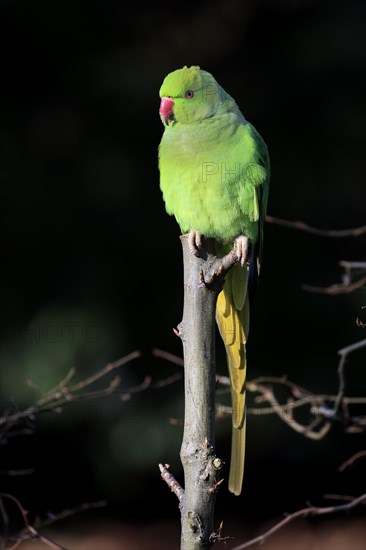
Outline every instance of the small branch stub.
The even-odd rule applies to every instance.
[[[161,476],[171,490],[177,497],[180,503],[182,502],[184,495],[184,490],[174,477],[169,470],[170,465],[166,464],[164,465],[160,464],[159,463],[159,467],[161,474]]]

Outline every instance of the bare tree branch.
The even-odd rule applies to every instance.
[[[339,260],[339,265],[344,269],[344,273],[343,276],[345,284],[350,283],[352,274],[355,271],[365,271],[366,269],[366,262],[341,260],[340,262]]]
[[[347,294],[351,293],[361,288],[366,285],[366,275],[354,282],[347,284],[342,283],[338,284],[333,284],[327,287],[320,287],[303,284],[301,287],[303,290],[314,293],[326,294],[330,295]]]
[[[116,393],[121,393],[121,398],[124,402],[125,401],[129,400],[133,394],[141,392],[145,390],[151,386],[152,381],[152,377],[150,375],[146,375],[142,383],[130,388],[126,391],[120,392],[116,391]]]
[[[225,271],[238,261],[236,255],[230,254],[218,261],[214,254],[214,247],[212,239],[205,239],[205,248],[198,258],[190,250],[188,235],[183,235],[181,239],[183,250],[184,280],[184,295],[183,318],[178,329],[183,346],[185,390],[185,412],[183,437],[180,454],[183,467],[185,492],[181,502],[181,550],[206,550],[211,547],[211,537],[214,532],[213,522],[215,498],[219,485],[220,473],[223,463],[215,454],[215,314],[217,294],[221,291]]]
[[[343,269],[342,282],[340,283],[333,284],[327,287],[320,287],[308,285],[302,285],[302,289],[310,292],[326,294],[330,295],[347,294],[351,293],[361,288],[366,285],[366,262],[352,262],[343,260],[338,263]]]
[[[359,459],[359,458],[366,457],[366,450],[365,450],[357,452],[344,462],[342,464],[338,469],[338,472],[342,472],[347,468],[352,465],[355,461]]]
[[[11,549],[15,549],[19,545],[22,540],[31,539],[37,539],[49,547],[58,550],[67,550],[66,548],[56,543],[49,538],[42,535],[29,523],[27,515],[27,511],[23,507],[18,499],[12,495],[5,493],[0,493],[0,499],[7,499],[12,501],[16,506],[19,511],[21,516],[24,523],[24,528],[15,539],[13,536],[10,540],[14,540],[14,543],[11,547]]]
[[[346,360],[349,354],[362,348],[366,347],[366,339],[357,342],[338,350],[338,355],[341,355],[338,367],[339,388],[338,391],[337,399],[334,406],[334,415],[337,416],[340,412],[341,407],[343,406],[343,401],[345,390],[345,374],[344,370],[345,368]]]
[[[24,469],[16,469],[18,470],[12,469],[4,470],[0,470],[0,475],[5,475],[14,477],[19,476],[30,475],[34,473],[36,471],[32,468],[28,468]]]
[[[366,328],[366,323],[362,322],[361,319],[360,320],[358,316],[356,319],[356,325],[360,328]],[[361,309],[366,309],[366,306],[362,306]]]
[[[184,362],[183,358],[171,353],[157,348],[153,348],[151,352],[154,356],[162,358],[170,362],[179,366],[184,367]],[[229,377],[216,374],[216,382],[223,385],[230,386],[230,381]]]
[[[354,497],[351,501],[341,505],[322,507],[310,506],[302,509],[290,514],[286,515],[286,517],[264,533],[244,543],[234,547],[232,550],[243,550],[252,546],[263,543],[267,539],[279,530],[289,523],[300,517],[327,515],[341,512],[345,512],[350,510],[361,504],[366,504],[366,492],[358,497]]]
[[[86,503],[74,508],[65,510],[57,514],[55,514],[43,521],[39,521],[33,525],[30,524],[28,518],[28,513],[17,498],[10,494],[4,493],[0,493],[0,511],[3,518],[5,517],[4,525],[8,524],[7,516],[4,504],[3,503],[3,499],[7,499],[15,504],[21,516],[24,526],[16,536],[11,536],[8,541],[7,540],[7,533],[5,533],[5,542],[9,542],[13,542],[11,549],[15,549],[22,541],[32,539],[37,539],[49,547],[58,550],[67,550],[67,549],[46,536],[39,533],[39,529],[43,528],[68,517],[73,516],[83,511],[104,507],[107,503],[103,501],[91,503]]]
[[[327,414],[322,408],[326,401],[333,402],[337,401],[337,395],[319,394],[309,394],[308,396],[300,399],[292,400],[288,399],[287,403],[279,405],[278,407],[274,406],[266,407],[248,407],[247,413],[258,416],[268,414],[277,414],[281,413],[286,414],[288,410],[293,410],[308,405],[312,405],[313,410],[313,414],[318,414],[328,417],[332,415],[328,412]],[[342,402],[346,405],[366,405],[366,397],[344,397]],[[256,391],[255,386],[251,386],[252,391]]]
[[[358,237],[366,233],[366,226],[362,226],[350,229],[340,230],[325,230],[313,227],[301,221],[290,221],[268,215],[266,217],[266,222],[289,228],[304,231],[316,235],[326,237],[336,238],[351,237]]]
[[[87,388],[100,379],[112,371],[141,356],[140,351],[135,351],[118,360],[108,364],[94,374],[72,385],[68,385],[71,381],[75,373],[74,369],[70,370],[65,378],[56,386],[47,392],[44,391],[32,382],[27,381],[29,385],[41,393],[42,397],[34,404],[23,410],[20,410],[13,413],[4,412],[0,418],[0,439],[24,418],[32,418],[36,415],[44,412],[55,411],[59,411],[66,405],[84,400],[87,400],[115,393],[120,383],[120,376],[115,377],[110,383],[109,386],[103,389],[89,392],[77,393]],[[124,393],[130,394],[145,389],[147,381],[146,378],[144,382],[140,387],[130,389]]]
[[[152,351],[152,355],[162,358],[170,362],[179,366],[184,367],[184,362],[183,358],[163,350],[157,348],[153,348]]]
[[[260,392],[261,400],[270,403],[270,409],[266,408],[262,413],[262,408],[256,409],[248,409],[248,413],[259,414],[276,413],[287,424],[296,431],[311,439],[320,439],[328,433],[333,422],[340,422],[344,423],[348,431],[364,431],[366,423],[366,417],[360,416],[350,416],[348,408],[348,404],[366,404],[366,397],[350,398],[345,396],[345,368],[346,360],[349,354],[366,346],[366,338],[339,350],[340,360],[338,366],[338,392],[336,396],[330,395],[315,395],[284,378],[268,377],[261,377],[247,383],[247,389],[251,392]],[[286,385],[290,388],[296,399],[290,398],[286,404],[280,405],[273,392],[268,386],[269,382]],[[306,405],[311,405],[311,411],[314,419],[308,424],[304,425],[297,422],[293,414],[294,409]],[[332,408],[326,406],[327,401],[335,403]]]
[[[323,497],[324,499],[329,500],[336,500],[340,501],[342,500],[346,502],[353,502],[355,498],[356,497],[348,495],[330,494],[324,494]]]
[[[252,407],[247,407],[247,413],[255,415],[276,414],[292,429],[310,439],[317,440],[322,439],[329,431],[333,423],[340,422],[344,424],[345,431],[349,433],[361,432],[366,430],[366,416],[352,416],[349,412],[349,405],[366,405],[366,397],[349,397],[345,395],[345,386],[344,371],[347,355],[366,346],[366,339],[345,347],[338,351],[340,358],[338,366],[338,378],[339,382],[337,395],[321,394],[316,394],[287,379],[287,377],[261,376],[247,382],[247,390],[251,393],[260,393],[254,400],[258,403],[269,403],[270,406]],[[291,394],[286,403],[279,403],[272,388],[272,384],[281,385],[289,389]],[[152,352],[155,356],[160,357],[182,367],[183,360],[178,356],[155,348]],[[310,407],[311,418],[309,422],[305,424],[298,422],[294,416],[294,410],[305,406]],[[217,404],[215,417],[219,419],[231,414],[231,407]],[[216,375],[216,382],[225,387],[230,387],[229,377]],[[170,419],[170,423],[176,425],[181,424],[180,419]]]
[[[366,339],[363,339],[347,346],[338,350],[338,354],[345,357],[345,356],[366,346]]]
[[[136,351],[120,359],[108,364],[95,373],[75,383],[71,384],[76,373],[75,369],[70,369],[65,378],[54,387],[46,392],[31,380],[27,384],[41,395],[37,402],[23,410],[16,410],[16,412],[4,411],[0,417],[0,442],[5,433],[7,438],[25,433],[31,434],[34,430],[24,429],[14,429],[20,421],[48,411],[54,411],[61,412],[63,406],[73,403],[88,400],[107,395],[120,393],[122,399],[127,400],[134,394],[145,390],[149,387],[158,388],[171,384],[183,376],[179,373],[152,384],[152,376],[146,376],[142,383],[124,390],[120,390],[121,379],[119,375],[115,376],[110,382],[108,386],[99,390],[86,391],[96,382],[133,359],[140,357],[140,352]],[[3,540],[8,538],[7,531],[9,520],[3,500],[8,499],[15,503],[22,517],[25,526],[15,538],[11,548],[15,549],[22,540],[36,538],[48,546],[59,550],[63,547],[39,533],[37,529],[47,526],[55,522],[83,511],[104,506],[106,502],[84,503],[77,507],[65,510],[33,525],[28,522],[27,514],[17,498],[10,494],[0,493],[0,515],[3,525],[3,537],[0,533],[0,549]],[[33,474],[33,469],[9,470],[0,471],[0,474],[15,476]]]
[[[269,387],[253,382],[247,382],[247,388],[249,392],[259,392],[263,400],[271,404],[273,412],[274,412],[279,416],[281,420],[291,427],[292,429],[310,439],[318,440],[324,437],[329,431],[331,427],[331,422],[325,422],[325,424],[320,416],[315,417],[313,421],[306,425],[301,424],[296,421],[293,415],[294,402],[292,401],[286,405],[280,405],[275,397],[273,392]],[[301,405],[303,405],[309,401],[302,400]]]
[[[302,285],[302,289],[309,292],[331,295],[348,294],[360,289],[366,285],[366,262],[355,262],[342,260],[338,263],[344,270],[342,279],[342,283],[333,284],[327,287],[322,287],[306,284]],[[318,236],[338,238],[349,237],[358,237],[366,233],[366,226],[362,226],[350,229],[342,230],[324,230],[313,227],[301,221],[290,221],[267,215],[265,220],[270,223],[293,229],[301,230]],[[359,271],[356,280],[352,280],[353,273]]]
[[[151,385],[152,390],[153,389],[159,389],[163,387],[165,387],[174,383],[182,379],[182,373],[175,373],[175,374],[164,379],[160,380]]]
[[[56,514],[48,515],[47,519],[40,520],[34,525],[38,529],[47,527],[66,518],[74,516],[82,512],[95,509],[104,508],[108,503],[104,500],[100,501],[83,503],[80,505],[72,508],[66,509]]]

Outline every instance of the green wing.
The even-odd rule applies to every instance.
[[[269,191],[270,171],[270,161],[267,147],[264,141],[260,135],[252,125],[248,124],[248,128],[255,145],[255,162],[251,171],[250,178],[255,190],[255,195],[254,199],[257,203],[257,207],[258,217],[256,222],[257,226],[257,239],[253,246],[252,262],[250,266],[249,281],[248,283],[250,300],[253,301],[261,268],[263,253],[263,239],[265,219],[267,207]]]

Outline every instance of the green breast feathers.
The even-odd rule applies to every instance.
[[[161,89],[162,100],[160,114],[166,127],[159,147],[160,184],[168,214],[174,215],[183,233],[193,230],[222,241],[232,240],[242,232],[255,242],[258,236],[258,224],[263,196],[262,187],[268,176],[268,159],[265,144],[253,127],[247,122],[234,101],[216,82],[210,74],[193,67],[181,69],[167,76]]]

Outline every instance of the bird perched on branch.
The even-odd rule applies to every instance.
[[[226,276],[224,286],[217,299],[216,321],[226,349],[231,385],[232,407],[232,444],[229,483],[229,490],[238,496],[241,492],[244,468],[246,415],[245,407],[246,353],[245,348],[249,331],[250,300],[255,288],[261,265],[263,240],[263,228],[267,204],[269,183],[269,159],[266,145],[258,133],[242,114],[233,98],[218,84],[212,75],[196,66],[185,67],[167,75],[160,89],[160,116],[165,128],[159,148],[160,184],[167,212],[175,217],[183,233],[189,233],[189,243],[192,253],[198,253],[202,245],[202,236],[215,239],[217,255],[222,256],[234,247],[238,262]]]

